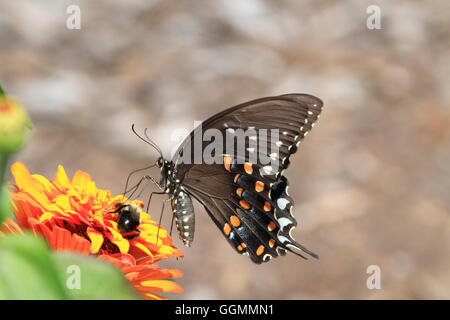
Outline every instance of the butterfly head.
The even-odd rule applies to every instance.
[[[174,163],[165,159],[164,159],[161,155],[156,162],[156,166],[161,169],[161,177],[159,185],[163,189],[167,192],[169,192],[172,190],[171,188],[175,187],[174,183],[171,184],[172,181],[174,176]]]
[[[161,157],[160,156],[156,162],[156,165],[157,167],[162,169],[167,162],[168,161],[164,160],[162,156]]]

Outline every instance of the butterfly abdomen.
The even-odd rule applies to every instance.
[[[178,233],[181,239],[185,245],[189,247],[192,243],[194,238],[195,226],[195,218],[193,205],[192,200],[189,195],[182,191],[179,191],[175,196],[172,202],[172,207],[175,221]]]

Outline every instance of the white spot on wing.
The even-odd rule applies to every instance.
[[[292,224],[292,221],[289,219],[284,217],[282,218],[281,218],[277,220],[280,225],[281,232],[282,230],[283,232],[284,227],[286,227],[288,225]]]
[[[288,243],[290,243],[290,239],[286,238],[288,237],[282,236],[279,235],[278,238],[279,241],[284,244],[287,242]]]
[[[277,201],[277,206],[282,210],[284,210],[286,207],[290,202],[290,201],[284,198],[279,198]]]
[[[269,165],[262,167],[260,170],[261,175],[269,175],[273,174],[273,170],[271,166]]]

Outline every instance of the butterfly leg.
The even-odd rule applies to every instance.
[[[129,174],[126,180],[125,188],[124,189],[125,191],[123,193],[124,195],[130,191],[127,191],[128,186],[130,179],[135,173],[152,168],[155,165],[151,165],[151,166],[146,167],[135,170],[134,170],[131,172]],[[141,182],[143,178],[142,177],[138,184]],[[130,189],[130,190],[134,188],[134,187]]]
[[[151,201],[153,195],[162,195],[167,193],[164,192],[152,192],[149,197],[146,208],[147,213],[149,210],[149,208]]]
[[[162,206],[159,220],[158,224],[157,239],[157,243],[159,239],[159,232],[162,220],[163,212],[164,212],[165,204],[165,203],[170,200],[169,199],[165,199],[163,202]]]
[[[146,176],[143,176],[135,187],[135,189],[132,194],[133,195],[138,189],[140,185],[144,180],[145,182],[145,184],[139,193],[136,197],[136,198],[140,198],[143,192],[146,188],[150,182],[151,182],[156,185],[159,189],[160,191],[164,191],[163,190],[159,183],[157,183],[155,179],[152,177],[148,175],[144,175]]]
[[[144,176],[139,180],[137,184],[132,187],[130,187],[130,189],[124,191],[123,193],[124,197],[127,193],[131,192],[131,194],[127,197],[129,198],[133,197],[133,196],[135,193],[139,188],[143,181],[147,181],[148,184],[148,176]],[[141,191],[138,196],[139,197],[145,188],[145,186]]]
[[[172,215],[171,224],[169,235],[172,236],[173,229],[174,223],[175,215]]]

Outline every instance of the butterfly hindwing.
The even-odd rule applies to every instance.
[[[233,201],[207,197],[199,194],[198,199],[204,206],[210,216],[230,244],[238,253],[248,255],[252,261],[259,264],[264,261],[268,261],[273,256],[277,256],[274,246],[276,242],[272,239],[273,235],[266,231],[258,224],[253,221],[248,213]]]
[[[249,255],[253,262],[258,263],[264,262],[283,254],[287,249],[303,257],[305,256],[291,250],[295,248],[313,256],[317,256],[297,243],[291,236],[291,231],[297,224],[291,212],[293,205],[293,200],[287,195],[287,179],[282,175],[276,183],[265,183],[253,176],[244,172],[226,177],[221,177],[221,190],[215,193],[210,187],[211,177],[205,176],[195,178],[195,186],[190,187],[192,181],[189,177],[185,179],[184,185],[204,206],[213,220],[232,246],[237,252]],[[224,191],[228,189],[226,197]]]

